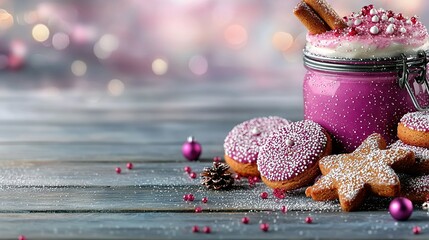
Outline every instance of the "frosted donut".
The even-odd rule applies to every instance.
[[[422,147],[429,148],[429,111],[424,111],[422,112],[414,112],[405,114],[401,119],[398,125],[398,138],[408,145],[410,145]]]
[[[234,127],[229,133],[225,139],[224,143],[225,155],[225,161],[236,173],[243,177],[256,176],[260,175],[258,171],[256,163],[258,156],[260,147],[265,141],[267,137],[279,128],[289,124],[289,120],[274,116],[267,117],[255,118],[244,122]]]
[[[413,176],[404,174],[400,174],[399,177],[401,184],[401,196],[403,196],[408,198],[412,201],[416,203],[424,202],[428,200],[427,199],[429,192],[429,175]]]
[[[261,147],[257,162],[258,168],[261,174],[261,178],[266,185],[274,189],[293,190],[307,185],[313,183],[314,179],[320,174],[318,163],[319,159],[330,154],[332,150],[332,143],[329,134],[318,124],[309,120],[306,120],[292,123],[280,129],[268,138],[264,145]]]
[[[429,174],[429,149],[427,148],[420,147],[409,145],[404,143],[400,140],[398,140],[389,147],[392,149],[403,149],[408,150],[414,152],[415,156],[416,163],[409,167],[406,172],[418,174]]]

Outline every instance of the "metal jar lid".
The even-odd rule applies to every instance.
[[[401,88],[405,88],[409,94],[416,109],[420,111],[425,111],[429,110],[429,106],[421,106],[415,95],[414,90],[411,86],[409,77],[412,73],[414,79],[418,84],[425,85],[428,95],[429,93],[429,84],[427,78],[427,69],[429,52],[421,50],[417,52],[417,54],[413,56],[409,56],[402,54],[396,57],[382,58],[357,59],[339,58],[332,58],[313,54],[305,50],[304,51],[304,64],[307,68],[324,71],[333,72],[397,72],[398,76],[398,83]]]

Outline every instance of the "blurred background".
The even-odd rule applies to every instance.
[[[272,0],[268,1],[256,0],[109,0],[65,0],[61,1],[23,0],[0,0],[0,94],[23,93],[62,100],[66,94],[83,97],[82,104],[96,104],[108,99],[109,104],[137,93],[139,97],[131,101],[152,101],[157,106],[172,104],[182,96],[197,94],[205,97],[198,100],[209,102],[222,97],[224,105],[231,103],[232,99],[242,99],[242,106],[261,103],[296,106],[298,113],[302,112],[301,83],[304,72],[301,59],[301,52],[305,42],[306,30],[291,13],[298,0]],[[353,11],[359,11],[363,5],[371,4],[408,15],[418,15],[423,23],[429,26],[429,6],[427,1],[420,0],[398,1],[383,0],[363,1],[329,0],[342,17]]]

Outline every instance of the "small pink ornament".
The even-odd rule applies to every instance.
[[[408,219],[412,215],[413,211],[413,206],[412,202],[408,199],[403,197],[399,197],[394,199],[390,202],[389,208],[389,212],[392,217],[396,220],[400,221],[404,221]]]
[[[287,206],[282,206],[281,208],[281,212],[284,213],[286,213],[288,209],[287,210]]]
[[[191,230],[194,234],[195,233],[199,232],[199,227],[196,225],[194,225]]]
[[[133,163],[129,162],[126,164],[127,169],[131,170],[132,168],[133,170]]]
[[[214,162],[221,162],[222,160],[223,159],[219,156],[215,156],[213,159]]]
[[[195,198],[193,194],[189,194],[187,195],[188,197],[188,201],[192,201],[191,202],[195,200]]]
[[[188,174],[192,172],[192,170],[190,166],[185,166],[184,168],[184,172],[188,173]]]
[[[248,224],[250,220],[248,217],[243,217],[241,220],[242,223],[244,224]]]
[[[311,217],[307,217],[306,216],[305,221],[307,224],[311,224],[313,222],[313,218]]]
[[[189,175],[190,178],[195,179],[197,176],[198,175],[194,172],[191,172]]]
[[[203,232],[207,234],[211,233],[211,228],[209,226],[205,226],[203,229]]]
[[[207,197],[203,197],[201,201],[203,202],[201,203],[207,203],[208,202],[208,198]]]
[[[421,227],[417,226],[414,226],[412,230],[414,235],[415,233],[416,235],[421,233]]]
[[[26,240],[27,238],[23,235],[19,235],[18,238],[18,240]]]
[[[265,232],[267,232],[269,229],[269,224],[267,223],[261,223],[260,225],[260,229]]]
[[[202,208],[199,206],[195,208],[195,213],[201,213],[202,212]]]
[[[262,192],[260,195],[261,198],[263,199],[267,199],[268,197],[268,193],[266,192]]]
[[[121,168],[120,167],[116,167],[115,170],[116,173],[119,174],[121,173]]]
[[[198,160],[201,154],[202,150],[201,144],[196,141],[195,140],[193,136],[189,136],[187,140],[182,146],[182,153],[185,158],[190,161],[194,161]]]

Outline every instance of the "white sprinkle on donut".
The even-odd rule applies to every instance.
[[[357,19],[354,21],[354,25],[358,26],[359,25],[363,22],[362,21],[361,19]]]
[[[371,19],[372,22],[375,23],[379,22],[379,17],[376,15],[374,15]]]
[[[396,25],[392,24],[389,24],[387,28],[386,29],[386,33],[389,34],[393,34],[394,32],[394,26]]]
[[[376,34],[380,33],[379,32],[379,28],[376,26],[372,26],[370,29],[370,33],[375,35]]]
[[[398,30],[402,33],[406,33],[407,31],[405,27],[402,27]]]
[[[236,161],[242,163],[256,163],[257,158],[259,153],[259,147],[265,143],[267,137],[279,128],[285,126],[289,124],[288,120],[278,117],[263,117],[261,118],[256,118],[249,120],[237,125],[230,131],[225,139],[224,146],[225,150],[225,154]],[[255,135],[257,129],[260,133]]]

